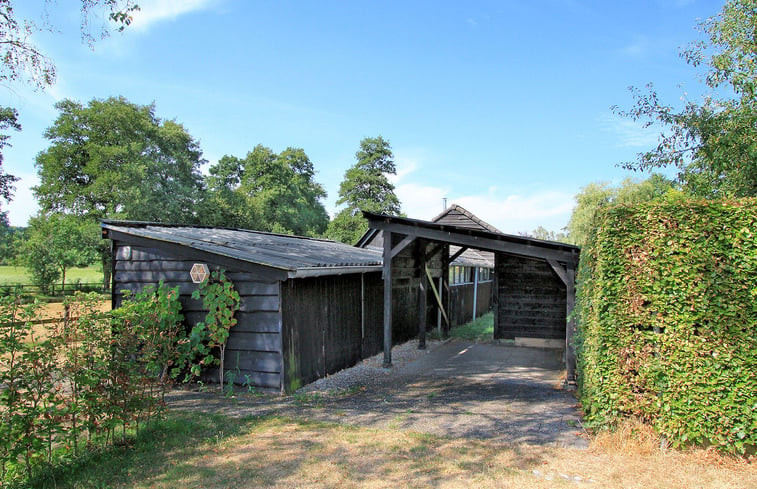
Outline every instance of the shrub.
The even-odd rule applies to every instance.
[[[600,213],[598,226],[582,253],[578,279],[577,313],[579,320],[578,353],[579,393],[588,423],[596,427],[613,427],[626,418],[639,418],[652,426],[676,446],[688,444],[714,445],[726,451],[743,453],[757,443],[757,199],[722,201],[691,201],[680,197],[633,207],[611,207]]]

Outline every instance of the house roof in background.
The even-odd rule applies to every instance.
[[[345,244],[322,239],[284,235],[240,229],[177,225],[143,222],[106,220],[101,225],[108,237],[133,237],[151,240],[157,243],[166,243],[272,268],[286,272],[290,278],[381,270],[382,254],[374,250],[358,248]]]
[[[472,213],[461,206],[456,204],[453,204],[431,220],[431,222],[451,225],[459,227],[474,229],[479,229],[495,233],[503,234],[499,229],[482,220]]]

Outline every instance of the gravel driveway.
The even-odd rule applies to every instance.
[[[588,446],[581,429],[580,416],[573,393],[562,389],[562,365],[560,353],[554,350],[460,341],[430,342],[428,350],[418,351],[415,340],[393,348],[393,369],[381,369],[381,354],[355,366],[306,386],[293,396],[241,395],[228,399],[206,392],[190,391],[173,391],[166,399],[173,408],[218,412],[236,416],[273,414],[371,427],[408,430],[446,436],[492,439],[509,443],[523,443],[581,447]]]

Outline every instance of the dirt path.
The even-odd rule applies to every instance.
[[[168,397],[169,405],[174,408],[226,413],[235,416],[260,415],[281,415],[370,427],[406,430],[455,437],[491,439],[508,443],[522,443],[576,447],[586,447],[588,442],[581,429],[580,417],[573,394],[561,388],[561,363],[559,354],[552,350],[453,341],[439,344],[406,363],[388,370],[371,366],[369,361],[325,379],[336,379],[341,389],[317,390],[317,385],[291,396],[253,396],[241,394],[230,400],[209,392],[189,391],[174,391]],[[321,384],[335,385],[333,381]]]

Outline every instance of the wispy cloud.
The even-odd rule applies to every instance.
[[[620,51],[624,56],[635,58],[642,58],[648,55],[653,47],[653,43],[645,36],[637,36],[634,40],[621,48]]]
[[[149,29],[153,25],[162,21],[173,20],[182,15],[192,12],[205,10],[217,3],[217,0],[141,0],[138,2],[140,10],[133,13],[133,20],[131,28],[139,31],[143,31]]]
[[[448,205],[455,203],[460,205],[504,232],[514,234],[531,231],[541,225],[549,230],[560,231],[567,223],[574,205],[573,193],[562,191],[550,191],[540,190],[531,192],[509,193],[505,189],[496,187],[482,188],[480,193],[464,195],[454,194],[454,185],[446,186],[425,185],[406,181],[410,174],[422,166],[414,160],[407,160],[398,162],[398,175],[393,180],[404,212],[411,218],[430,219],[442,212],[443,199],[448,198]]]
[[[653,127],[645,127],[640,123],[617,116],[604,115],[599,118],[600,126],[607,132],[613,133],[617,138],[617,147],[642,148],[650,148],[658,144],[659,132]]]

